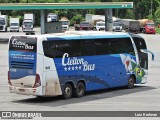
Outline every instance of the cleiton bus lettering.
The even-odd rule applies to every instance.
[[[87,61],[82,58],[72,57],[74,58],[69,58],[69,54],[67,53],[65,53],[62,58],[62,66],[66,66],[64,67],[69,66],[73,66],[71,67],[76,66],[77,67],[78,66],[83,67],[83,71],[91,71],[95,70],[95,64],[89,64],[88,61]]]
[[[18,39],[13,39],[12,44],[14,47],[18,47],[16,46],[20,47],[18,46],[24,46],[25,49],[34,49],[34,46],[31,46],[24,42],[20,41],[16,40]]]
[[[62,58],[62,64],[63,66],[72,65],[82,65],[84,63],[84,59],[82,58],[78,59],[77,57],[69,58],[69,57],[68,53],[65,53]]]

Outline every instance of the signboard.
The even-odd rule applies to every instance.
[[[60,22],[49,22],[45,23],[45,34],[50,33],[61,33],[62,31],[62,23]]]

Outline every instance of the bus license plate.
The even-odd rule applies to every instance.
[[[25,89],[19,89],[20,92],[25,92]]]

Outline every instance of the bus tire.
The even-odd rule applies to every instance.
[[[85,91],[85,86],[83,82],[78,82],[76,88],[74,90],[74,96],[77,97],[82,97],[84,95]]]
[[[133,76],[130,76],[128,80],[127,88],[130,89],[134,88],[134,86],[135,80]]]
[[[70,99],[72,97],[73,89],[72,85],[69,83],[67,83],[64,88],[63,94],[63,98],[66,99]]]

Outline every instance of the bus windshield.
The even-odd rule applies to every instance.
[[[141,67],[147,69],[148,69],[148,54],[146,53],[141,52],[141,49],[147,49],[146,43],[145,42],[143,38],[137,37],[133,37],[134,42],[136,46],[138,53],[140,64]]]

